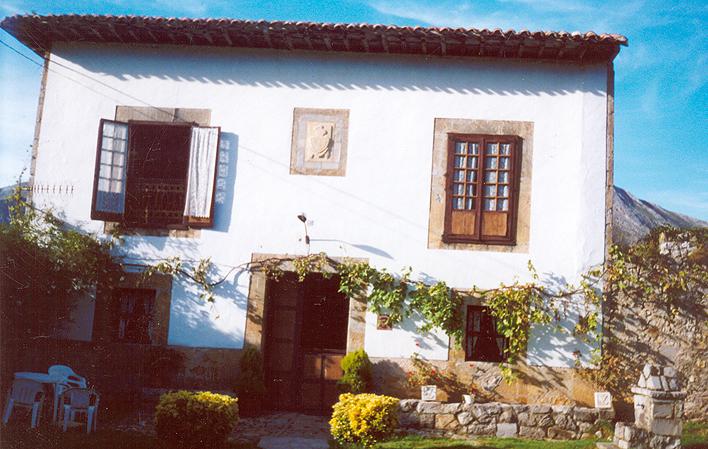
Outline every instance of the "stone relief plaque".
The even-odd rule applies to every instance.
[[[348,129],[348,110],[295,108],[293,118],[293,129],[291,155],[290,173],[295,174],[329,176],[345,176],[346,164]]]
[[[437,397],[437,385],[422,385],[421,388],[421,400],[426,401],[436,401]]]
[[[610,392],[595,392],[594,396],[595,408],[612,408],[612,397]]]

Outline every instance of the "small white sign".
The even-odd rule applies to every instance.
[[[604,409],[612,408],[612,397],[610,392],[595,392],[594,395],[595,408],[599,408]]]
[[[437,397],[437,386],[433,385],[423,385],[425,386],[421,386],[421,399],[424,401],[436,401]]]

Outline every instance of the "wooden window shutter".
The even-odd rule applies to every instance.
[[[220,127],[206,127],[192,126],[191,134],[187,175],[187,183],[183,221],[185,225],[192,227],[211,227],[213,222],[214,196],[219,147]]]
[[[129,135],[127,123],[101,119],[99,127],[95,168],[91,218],[96,220],[115,221],[121,221],[125,211],[127,170],[128,165],[129,149],[128,141]]]

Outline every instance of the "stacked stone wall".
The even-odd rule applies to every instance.
[[[438,436],[480,436],[519,437],[535,439],[575,439],[592,437],[598,432],[603,423],[614,420],[614,411],[610,409],[603,409],[569,406],[507,404],[495,402],[479,404],[428,402],[412,399],[400,400],[399,409],[399,425],[405,432]]]

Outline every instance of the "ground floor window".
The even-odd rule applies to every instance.
[[[118,294],[119,308],[119,313],[117,327],[117,340],[125,343],[154,344],[154,315],[156,291],[152,289],[140,289],[127,288],[119,290]]]
[[[501,362],[503,360],[506,346],[506,339],[498,333],[495,320],[489,311],[489,307],[477,306],[467,306],[467,314],[465,344],[465,361]]]

